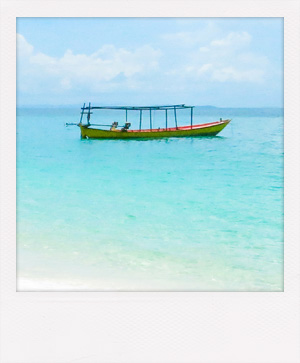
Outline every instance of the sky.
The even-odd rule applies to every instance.
[[[220,107],[283,107],[283,18],[17,18],[17,105],[24,105],[81,105],[85,102],[91,102],[95,105],[128,105],[185,104],[198,106],[209,105]]]

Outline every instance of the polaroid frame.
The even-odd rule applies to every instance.
[[[266,363],[295,363],[300,361],[299,272],[300,169],[299,157],[300,153],[300,66],[300,2],[292,0],[282,1],[227,1],[217,0],[207,1],[175,0],[148,1],[128,0],[96,1],[48,0],[44,1],[22,0],[1,0],[1,150],[1,236],[1,358],[1,363],[51,363],[74,362],[78,363],[121,362],[163,362]],[[284,235],[284,292],[174,292],[170,293],[154,292],[16,292],[16,68],[16,17],[68,17],[284,17],[284,150],[285,154],[284,179],[285,228]]]

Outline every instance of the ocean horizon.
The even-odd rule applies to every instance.
[[[230,118],[232,122],[216,137],[173,138],[149,140],[82,140],[78,126],[64,126],[71,122],[80,122],[80,106],[29,106],[17,107],[17,291],[283,291],[283,108],[223,108],[211,106],[197,106],[194,110],[194,124],[210,122]],[[110,123],[117,120],[121,123],[125,120],[124,113],[101,111],[92,115],[91,121]],[[189,112],[178,113],[178,125],[189,124]],[[138,124],[140,115],[128,111],[128,118],[134,129]],[[162,124],[164,115],[156,112],[153,118],[153,128]],[[148,127],[147,113],[144,114],[144,128]]]

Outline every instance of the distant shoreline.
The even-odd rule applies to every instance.
[[[228,118],[232,119],[236,117],[284,117],[284,108],[274,107],[264,107],[242,108],[241,107],[235,108],[226,107],[206,106],[195,106],[194,111],[194,115],[206,116],[210,116],[224,119]],[[47,106],[37,105],[35,106],[17,106],[17,113],[22,112],[40,112],[50,110],[55,110],[58,112],[65,112],[67,115],[71,112],[80,112],[81,105],[71,106],[72,105],[64,106],[59,105],[57,106]]]

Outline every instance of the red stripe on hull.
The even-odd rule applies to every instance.
[[[151,129],[133,130],[127,130],[127,132],[141,132],[139,131],[148,132],[152,132],[169,131],[184,130],[197,129],[201,128],[208,127],[220,124],[226,123],[230,120],[223,120],[221,121],[213,122],[204,124],[200,124],[191,126],[179,126],[178,128],[174,127],[170,128]]]

